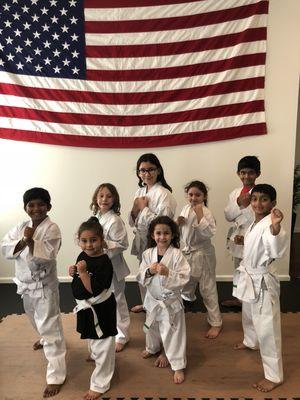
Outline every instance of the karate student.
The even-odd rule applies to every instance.
[[[142,255],[147,246],[147,239],[148,229],[152,220],[158,216],[165,215],[174,218],[176,207],[176,202],[172,194],[172,188],[168,185],[164,176],[164,170],[159,160],[155,154],[149,153],[145,153],[138,159],[136,167],[136,174],[138,178],[138,184],[140,188],[136,192],[131,212],[129,218],[129,223],[134,229],[134,239],[132,245],[131,254],[136,255],[140,264],[142,259]],[[142,305],[136,305],[130,310],[134,312],[139,312],[143,311]],[[145,290],[141,285],[139,285],[142,302],[144,300]]]
[[[205,337],[210,339],[214,339],[220,334],[222,327],[222,319],[219,307],[215,273],[216,263],[215,249],[210,240],[216,232],[216,226],[215,219],[211,212],[207,207],[207,197],[208,191],[206,185],[202,182],[196,180],[189,183],[185,186],[185,191],[188,201],[188,205],[184,206],[179,217],[177,219],[183,245],[182,251],[188,262],[191,268],[191,274],[190,279],[183,289],[181,295],[186,305],[189,302],[194,302],[196,298],[195,292],[198,285],[205,306],[207,310],[207,319],[209,327]]]
[[[125,277],[129,275],[130,271],[124,258],[123,253],[128,247],[128,241],[126,229],[123,221],[120,216],[120,201],[118,192],[115,186],[110,183],[103,183],[98,186],[94,193],[90,207],[93,212],[98,218],[103,230],[105,251],[111,260],[114,269],[112,284],[113,291],[117,302],[117,324],[118,334],[116,337],[116,353],[123,350],[130,337],[129,333],[130,319],[128,307],[125,295]]]
[[[148,241],[149,248],[143,254],[142,260],[137,277],[137,281],[147,288],[144,304],[146,311],[146,320],[144,326],[144,330],[146,334],[146,348],[142,355],[143,358],[148,358],[161,351],[161,353],[156,360],[155,366],[160,367],[167,367],[170,362],[171,368],[174,372],[174,383],[179,384],[184,381],[184,370],[186,366],[186,332],[185,319],[181,295],[181,290],[188,281],[190,274],[190,267],[179,248],[179,233],[177,224],[170,218],[166,216],[160,216],[152,221],[149,228]]]
[[[243,186],[233,190],[229,196],[229,200],[225,208],[224,212],[226,220],[232,224],[227,235],[227,247],[233,258],[234,264],[234,268],[237,268],[242,258],[243,252],[243,237],[247,229],[254,220],[254,214],[250,205],[250,201],[251,191],[255,184],[256,179],[260,176],[260,162],[256,156],[246,156],[239,160],[237,168],[237,174],[241,181]],[[230,299],[222,302],[221,305],[228,307],[234,306],[241,307],[241,303],[236,299]]]
[[[246,232],[244,240],[244,251],[243,258],[239,266],[235,271],[233,295],[242,301],[242,319],[244,334],[243,342],[235,345],[235,350],[246,349],[259,349],[262,360],[264,372],[264,379],[253,385],[260,392],[269,392],[283,382],[283,375],[281,345],[280,296],[280,284],[277,274],[274,259],[281,258],[287,247],[287,240],[286,235],[281,226],[283,215],[279,209],[275,208],[276,202],[276,191],[271,185],[261,184],[253,188],[251,194],[251,206],[255,214],[255,219]]]
[[[88,221],[83,222],[80,226],[77,233],[78,243],[82,251],[77,258],[76,264],[69,267],[69,274],[73,277],[72,286],[72,291],[77,303],[73,312],[77,313],[77,330],[81,335],[81,339],[88,339],[88,347],[91,354],[91,358],[95,361],[95,368],[90,379],[90,388],[84,395],[84,400],[95,400],[100,398],[102,394],[109,390],[112,377],[114,372],[115,362],[115,335],[117,334],[116,323],[116,303],[114,295],[110,287],[112,282],[113,272],[113,266],[107,254],[104,254],[103,243],[104,245],[103,231],[98,219],[92,216]]]
[[[55,395],[59,392],[66,377],[65,355],[66,351],[62,328],[59,305],[58,280],[56,266],[56,257],[61,245],[61,234],[57,225],[51,221],[47,214],[51,209],[51,199],[48,191],[42,188],[35,188],[26,191],[23,196],[24,208],[31,220],[20,223],[6,234],[1,243],[2,253],[5,258],[15,260],[15,276],[14,281],[17,285],[17,293],[21,295],[23,299],[24,310],[34,328],[42,338],[33,345],[34,350],[43,348],[45,356],[48,362],[46,376],[47,384],[42,397],[50,397]]]

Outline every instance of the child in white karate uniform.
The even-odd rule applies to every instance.
[[[269,392],[283,382],[282,354],[281,349],[281,327],[279,294],[280,296],[280,284],[277,274],[274,259],[281,258],[287,247],[287,240],[286,235],[281,226],[283,215],[281,211],[275,208],[276,202],[276,191],[271,185],[261,184],[253,188],[251,194],[251,206],[255,214],[255,219],[246,232],[244,240],[244,251],[243,258],[239,266],[235,271],[233,295],[242,301],[242,318],[244,334],[244,341],[234,346],[235,350],[246,349],[259,349],[262,360],[265,378],[253,385],[258,390],[262,392]]]
[[[170,362],[171,368],[174,372],[174,383],[181,384],[184,380],[184,370],[186,366],[186,331],[184,310],[181,298],[181,290],[189,280],[190,272],[190,267],[179,248],[179,233],[177,224],[170,218],[166,216],[161,216],[153,220],[150,224],[148,238],[149,248],[143,253],[142,260],[137,277],[138,282],[147,288],[143,306],[146,310],[146,321],[144,325],[144,329],[146,333],[146,348],[142,355],[143,358],[148,358],[163,350],[156,360],[155,366],[160,367],[166,367]]]
[[[159,216],[164,215],[174,218],[176,207],[176,202],[172,194],[172,190],[165,180],[163,167],[155,154],[149,153],[145,153],[138,159],[136,167],[136,172],[139,182],[138,181],[139,188],[135,195],[133,206],[129,218],[129,222],[130,226],[134,227],[134,239],[132,245],[131,254],[136,255],[139,262],[141,262],[143,253],[147,246],[147,237],[149,225],[153,219]],[[143,311],[142,305],[136,305],[130,310],[134,312],[139,312]],[[144,299],[145,289],[139,285],[142,302]]]
[[[191,269],[191,274],[189,282],[183,287],[181,297],[188,302],[192,302],[196,300],[195,292],[198,284],[199,290],[207,309],[208,317],[207,319],[210,327],[205,336],[212,339],[218,336],[222,328],[222,319],[219,307],[215,273],[216,263],[215,249],[211,242],[211,238],[216,234],[216,225],[215,220],[211,212],[207,207],[207,188],[203,182],[197,181],[193,181],[186,185],[185,190],[189,204],[183,207],[180,215],[177,220],[179,227],[183,246],[182,251],[190,265]]]
[[[77,330],[81,335],[81,339],[88,339],[88,345],[91,357],[95,362],[95,367],[90,380],[90,390],[84,394],[84,400],[95,400],[100,398],[102,394],[109,390],[112,377],[114,372],[115,362],[115,335],[117,334],[116,323],[116,303],[114,295],[111,288],[113,273],[113,266],[107,254],[104,254],[103,248],[104,240],[102,227],[96,217],[92,217],[87,221],[82,223],[78,230],[78,243],[82,251],[77,258],[76,264],[69,267],[69,274],[73,277],[72,284],[72,291],[77,303],[74,312],[77,313]]]
[[[47,385],[42,397],[50,397],[56,395],[60,390],[66,378],[66,369],[65,358],[66,350],[61,321],[59,305],[59,299],[58,282],[56,266],[56,257],[61,245],[61,234],[58,226],[50,220],[47,214],[51,209],[51,199],[48,191],[42,188],[33,188],[26,191],[23,196],[24,208],[30,219],[17,225],[6,234],[1,243],[2,255],[6,258],[15,260],[15,277],[14,281],[17,285],[17,291],[22,297],[25,312],[34,328],[42,338],[33,345],[34,350],[43,348],[45,356],[48,362],[46,376]]]
[[[254,219],[254,214],[250,205],[250,201],[251,191],[255,184],[256,179],[260,176],[260,162],[256,156],[246,156],[239,160],[237,168],[237,174],[241,181],[243,186],[233,190],[229,196],[229,200],[225,208],[224,212],[226,220],[232,224],[227,235],[227,246],[229,251],[233,258],[235,270],[239,265],[243,255],[243,237],[246,231]],[[221,304],[226,307],[236,306],[237,307],[241,307],[241,303],[236,299],[229,299],[222,302]]]
[[[129,275],[130,271],[124,258],[123,253],[128,247],[128,240],[125,226],[120,216],[120,201],[118,192],[115,186],[109,183],[103,183],[97,187],[94,193],[90,207],[93,212],[98,218],[103,230],[105,245],[105,251],[111,260],[114,272],[113,275],[112,287],[117,303],[117,324],[118,334],[116,337],[116,353],[123,350],[130,337],[129,333],[130,319],[128,307],[125,295],[125,277]]]

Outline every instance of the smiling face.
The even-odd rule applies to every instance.
[[[168,225],[162,224],[157,224],[154,228],[153,232],[152,237],[156,243],[159,250],[166,250],[170,245],[173,237],[171,229]]]
[[[271,209],[276,205],[276,201],[271,201],[270,196],[264,193],[255,192],[251,194],[251,206],[255,214],[255,217],[256,221],[257,221],[263,218],[269,214],[270,214]]]
[[[138,175],[145,185],[149,188],[150,188],[157,182],[157,178],[159,174],[159,168],[158,168],[153,164],[149,162],[141,162],[138,169]]]
[[[51,209],[51,205],[47,203],[40,199],[33,199],[28,202],[25,207],[24,206],[25,211],[31,219],[34,227],[40,224],[47,216],[48,211]]]
[[[187,198],[192,207],[198,204],[203,204],[206,199],[206,195],[204,195],[204,193],[196,187],[190,187],[187,193]]]
[[[248,168],[242,168],[241,170],[237,172],[237,174],[239,177],[243,184],[243,186],[249,187],[253,187],[255,184],[256,179],[260,176],[260,172],[256,172],[254,169]]]
[[[101,255],[103,251],[103,238],[98,235],[96,235],[94,231],[90,230],[85,230],[81,232],[79,239],[79,245],[84,252],[89,256],[92,257],[96,257]]]
[[[106,187],[101,187],[103,188],[99,189],[97,196],[97,204],[99,208],[100,213],[103,214],[109,211],[112,207],[114,203],[114,198],[112,194],[108,188]]]

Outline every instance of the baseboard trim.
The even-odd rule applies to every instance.
[[[232,275],[217,275],[215,279],[219,282],[231,282],[232,280]],[[4,283],[5,284],[13,283],[13,277],[0,277],[0,284]],[[71,277],[67,276],[59,276],[58,278],[61,283],[70,283],[72,279]],[[290,281],[290,276],[288,275],[278,275],[280,281]],[[136,282],[136,278],[135,275],[130,275],[126,277],[126,282]]]

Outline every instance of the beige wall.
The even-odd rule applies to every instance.
[[[224,220],[223,211],[229,192],[240,184],[235,174],[237,161],[244,155],[258,155],[262,165],[262,176],[258,181],[272,184],[278,189],[278,204],[285,214],[284,226],[289,231],[290,227],[292,184],[294,161],[300,63],[300,0],[270,0],[266,89],[266,105],[269,135],[204,144],[198,144],[180,147],[149,149],[157,154],[164,167],[168,183],[173,187],[179,210],[185,203],[183,187],[186,182],[195,178],[203,180],[209,185],[209,206],[217,219],[218,231],[214,241],[217,253],[217,274],[219,279],[229,279],[232,274],[232,261],[225,250],[225,239],[228,225]],[[26,217],[22,208],[22,195],[25,190],[33,186],[43,186],[49,190],[53,199],[53,207],[50,217],[60,225],[63,236],[63,244],[58,260],[58,272],[60,277],[66,277],[66,267],[73,262],[79,251],[74,241],[74,233],[79,224],[90,215],[88,208],[93,191],[100,182],[109,181],[116,185],[121,196],[122,212],[125,223],[137,185],[134,169],[136,160],[145,150],[112,150],[71,148],[0,140],[0,160],[1,182],[0,211],[0,236],[2,237],[10,227]],[[0,279],[8,282],[13,274],[13,263],[0,259]],[[284,278],[288,276],[288,255],[278,263],[279,274]],[[137,270],[137,262],[127,251],[125,255],[134,277]],[[132,233],[127,224],[130,242],[132,241]]]

